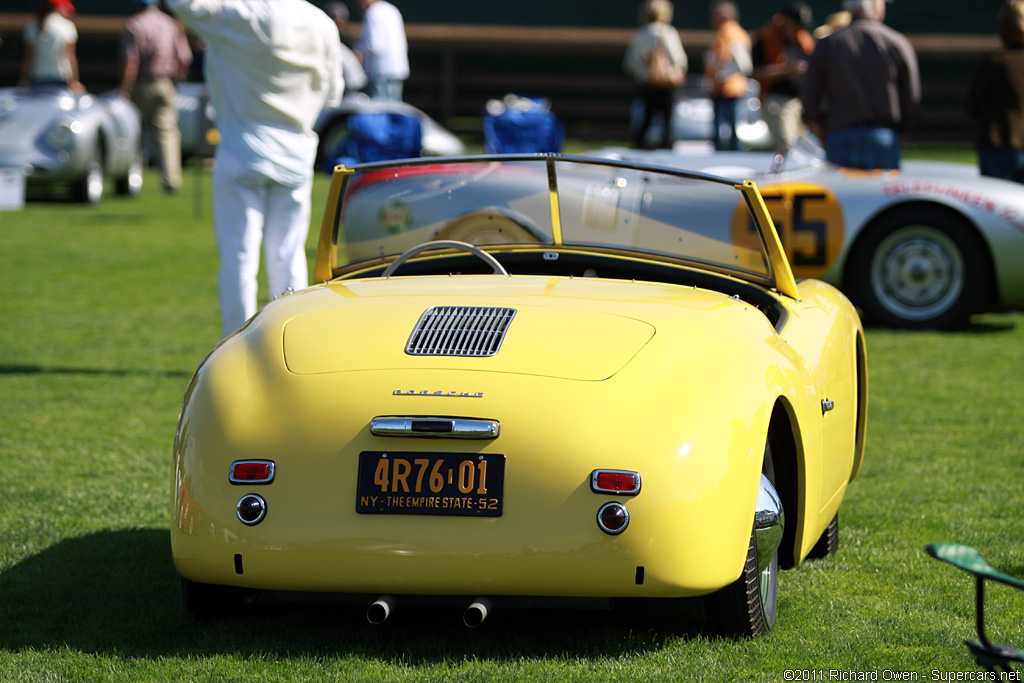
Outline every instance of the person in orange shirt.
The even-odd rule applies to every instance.
[[[802,106],[800,100],[800,82],[807,68],[807,62],[814,49],[814,40],[810,32],[813,22],[812,10],[804,2],[792,2],[772,17],[771,21],[759,30],[755,38],[752,55],[754,68],[753,75],[759,82],[764,119],[771,133],[775,147],[787,149],[793,146],[805,129],[802,120]]]
[[[739,23],[739,13],[735,3],[730,0],[717,0],[710,5],[710,24],[715,32],[704,60],[705,77],[710,96],[714,104],[714,114],[712,141],[716,150],[738,150],[740,146],[736,131],[737,102],[748,94],[748,76],[752,73],[751,38]]]

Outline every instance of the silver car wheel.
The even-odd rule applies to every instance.
[[[98,160],[93,160],[88,163],[86,174],[83,179],[83,193],[82,200],[90,204],[98,204],[102,199],[104,188],[104,181],[102,165]]]
[[[141,153],[137,153],[133,158],[130,166],[125,176],[117,180],[116,187],[118,194],[125,195],[132,197],[138,196],[141,192],[143,183],[143,162]]]
[[[908,226],[895,231],[882,240],[872,257],[870,267],[870,280],[872,289],[879,303],[899,318],[910,320],[925,320],[938,317],[957,302],[965,286],[966,270],[963,257],[955,242],[944,233],[929,226]]]
[[[746,559],[739,578],[734,582],[703,598],[705,616],[712,630],[721,635],[734,636],[764,636],[771,632],[776,622],[778,599],[779,565],[779,552],[775,552],[763,570],[758,571],[757,538],[756,521],[751,528]],[[775,474],[770,441],[766,439],[763,474],[774,487]]]

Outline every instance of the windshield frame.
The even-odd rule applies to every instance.
[[[797,289],[789,263],[760,193],[752,181],[741,181],[700,172],[623,160],[559,154],[500,154],[450,157],[429,157],[363,164],[353,168],[338,165],[334,171],[320,233],[315,270],[315,281],[326,281],[374,270],[385,266],[400,255],[395,253],[338,265],[338,241],[341,230],[342,201],[347,185],[356,174],[396,168],[452,164],[484,164],[494,162],[533,162],[546,164],[554,243],[479,245],[483,249],[494,252],[521,251],[525,249],[619,252],[630,257],[678,264],[682,266],[722,273],[797,298]],[[590,247],[573,243],[565,244],[562,239],[557,166],[563,163],[580,164],[596,167],[606,167],[724,185],[739,191],[746,203],[751,220],[759,235],[767,267],[766,275],[730,269],[720,264],[709,263],[680,255],[672,255],[622,247]]]

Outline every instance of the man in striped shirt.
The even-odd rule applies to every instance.
[[[181,145],[177,108],[175,104],[176,80],[185,75],[192,60],[192,54],[182,26],[158,7],[157,0],[134,0],[135,13],[128,19],[122,32],[120,45],[122,69],[120,91],[123,97],[129,99],[139,108],[144,128],[158,151],[164,191],[174,193],[181,187]]]

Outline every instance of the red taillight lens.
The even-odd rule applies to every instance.
[[[592,488],[593,492],[629,495],[634,495],[640,492],[641,484],[641,478],[637,472],[614,470],[595,470],[592,474]]]
[[[264,484],[269,483],[273,480],[275,472],[275,466],[273,461],[261,461],[237,461],[232,464],[229,474],[229,482],[236,484]]]

